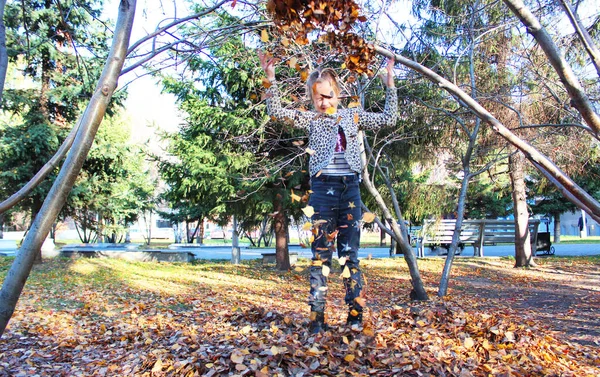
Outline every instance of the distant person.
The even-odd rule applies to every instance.
[[[337,74],[330,68],[319,69],[309,74],[307,82],[307,93],[315,111],[302,111],[284,108],[281,103],[279,90],[275,78],[274,59],[260,52],[259,56],[262,68],[271,84],[267,91],[267,112],[276,119],[291,121],[295,127],[305,129],[309,136],[309,147],[313,152],[309,161],[310,181],[312,192],[309,201],[315,212],[312,218],[313,226],[316,231],[312,245],[312,260],[309,279],[310,285],[309,303],[311,308],[309,330],[313,334],[326,330],[324,313],[328,291],[327,282],[333,254],[336,249],[346,275],[343,280],[346,292],[345,301],[348,306],[347,324],[353,327],[361,325],[365,299],[361,296],[363,277],[359,267],[358,252],[360,244],[360,222],[362,215],[359,185],[362,169],[359,138],[359,129],[371,129],[396,125],[397,109],[397,94],[393,79],[394,59],[388,59],[386,75],[382,76],[383,84],[387,87],[385,109],[380,113],[366,112],[358,107],[338,110],[341,92]]]
[[[581,216],[580,216],[578,221],[578,225],[580,233],[580,238],[584,238],[585,236],[584,227],[585,229],[585,221],[583,217]]]

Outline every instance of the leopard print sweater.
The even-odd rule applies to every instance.
[[[271,117],[281,120],[291,120],[296,128],[307,129],[309,137],[308,151],[311,155],[309,163],[310,177],[317,175],[321,169],[327,166],[333,156],[339,127],[341,127],[346,137],[347,143],[345,153],[345,157],[353,172],[360,174],[362,170],[358,134],[359,129],[371,130],[386,126],[392,126],[396,125],[397,109],[397,92],[395,88],[387,88],[384,112],[380,113],[366,112],[359,107],[344,109],[338,109],[337,113],[331,115],[308,111],[302,111],[294,109],[286,109],[281,106],[280,93],[276,82],[272,82],[271,86],[267,90],[267,111]]]

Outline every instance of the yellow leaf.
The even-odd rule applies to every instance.
[[[354,119],[354,123],[357,124],[359,123],[359,114],[357,113],[355,113],[353,117]]]
[[[155,363],[152,369],[153,374],[154,373],[157,373],[162,371],[163,364],[160,358],[155,362]]]
[[[297,59],[296,57],[292,57],[288,62],[289,67],[291,68],[295,68],[297,64]]]
[[[375,333],[373,329],[369,327],[364,327],[363,329],[363,333],[365,336],[374,337],[375,335]]]
[[[307,231],[311,229],[312,227],[312,223],[310,222],[305,222],[302,227],[303,232],[304,231]]]
[[[328,277],[330,273],[330,269],[327,265],[323,265],[322,268],[322,275],[326,277]]]
[[[312,156],[312,154],[313,156],[316,152],[310,148],[307,147],[305,150],[306,153]]]
[[[348,344],[349,344],[349,341],[347,336],[344,336],[342,337],[343,343]]]
[[[471,349],[474,345],[474,340],[470,337],[468,337],[464,339],[464,343],[463,344],[466,349]]]
[[[266,29],[263,29],[261,32],[261,40],[264,44],[265,43],[269,42],[269,37],[268,33]]]
[[[341,275],[342,278],[349,278],[351,277],[351,273],[349,268],[346,266],[345,266]]]
[[[365,212],[363,215],[362,220],[366,223],[370,223],[374,221],[376,216],[374,213],[370,212]]]
[[[346,264],[347,258],[348,257],[341,257],[340,256],[339,261],[340,266],[344,266]]]
[[[354,355],[350,354],[349,354],[344,357],[344,359],[345,361],[350,362],[354,361],[355,357]]]
[[[338,111],[337,110],[335,107],[331,106],[332,107],[327,108],[325,112],[330,115],[334,114]],[[355,115],[357,115],[356,113]]]
[[[314,215],[314,208],[311,206],[307,206],[302,209],[302,210],[306,216],[310,218],[311,217]]]
[[[279,350],[278,347],[274,346],[272,346],[270,350],[271,352],[274,356],[278,354],[279,354]]]
[[[341,64],[341,69],[345,69],[346,68],[346,64],[344,63]]]
[[[361,106],[360,105],[360,103],[355,101],[351,102],[350,102],[347,107],[349,108],[353,108]]]

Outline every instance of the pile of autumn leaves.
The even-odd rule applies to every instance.
[[[344,325],[345,315],[341,278],[332,273],[330,298],[327,313],[331,330],[316,336],[307,333],[306,302],[308,261],[285,275],[251,262],[237,267],[224,263],[193,265],[178,265],[83,259],[72,262],[48,261],[35,272],[0,343],[0,375],[81,376],[109,375],[164,376],[299,376],[306,375],[403,376],[596,376],[600,374],[600,359],[595,348],[562,342],[533,317],[499,309],[493,313],[474,312],[468,299],[455,296],[447,300],[433,299],[429,302],[411,303],[400,293],[409,291],[406,280],[390,278],[390,269],[398,271],[403,261],[365,261],[365,270],[370,282],[370,301],[362,331],[354,331]]]

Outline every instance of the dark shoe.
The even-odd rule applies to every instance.
[[[362,312],[359,311],[353,308],[349,310],[349,312],[346,324],[352,327],[357,326],[361,326],[362,324]]]
[[[310,317],[309,330],[310,334],[317,334],[323,332],[327,330],[327,325],[325,324],[324,313],[322,312],[311,312]]]

